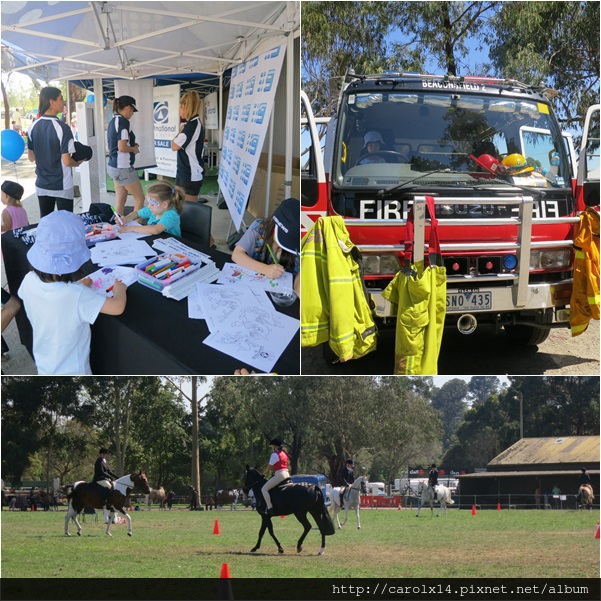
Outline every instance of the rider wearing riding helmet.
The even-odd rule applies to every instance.
[[[428,485],[432,488],[434,492],[436,492],[436,488],[434,487],[438,486],[438,479],[439,473],[436,467],[436,463],[433,463],[429,471],[428,476]]]
[[[104,496],[103,505],[106,505],[112,491],[112,480],[118,478],[118,476],[108,468],[106,459],[108,455],[108,449],[102,447],[99,451],[99,455],[94,466],[94,475],[93,482],[102,487]]]
[[[263,472],[266,478],[270,471],[274,470],[274,475],[270,478],[262,488],[262,493],[266,503],[265,515],[273,515],[273,507],[269,491],[283,481],[291,477],[288,471],[288,456],[282,447],[283,443],[279,438],[273,438],[270,443],[273,451],[269,461],[269,464]]]
[[[348,499],[348,493],[350,492],[350,488],[354,482],[354,467],[353,460],[350,458],[346,460],[346,465],[342,468],[341,473],[341,478],[343,489],[341,495],[341,499],[345,500]]]

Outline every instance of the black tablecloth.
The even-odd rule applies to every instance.
[[[111,316],[100,314],[92,328],[91,368],[95,375],[232,375],[237,368],[246,367],[250,371],[254,369],[236,359],[201,343],[209,334],[205,320],[188,319],[188,300],[176,301],[165,297],[160,293],[136,283],[128,287],[126,309],[121,316]],[[30,247],[10,232],[2,233],[2,251],[8,285],[12,294],[16,294],[25,275],[31,269],[25,255]],[[300,339],[297,333],[275,365],[273,370],[280,375],[300,374]],[[16,316],[21,343],[32,353],[32,330],[24,308]],[[183,238],[185,244],[209,254],[218,267],[231,260],[231,255],[202,247]],[[299,300],[289,308],[276,307],[278,311],[293,317],[299,318]],[[96,271],[98,267],[89,261],[81,270],[86,274]],[[151,244],[155,237],[144,238]]]

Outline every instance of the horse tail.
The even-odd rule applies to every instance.
[[[319,528],[321,533],[325,536],[334,535],[335,533],[335,529],[334,524],[327,509],[325,505],[325,501],[322,490],[318,487],[316,487],[317,495],[317,500],[320,505],[321,510],[321,514],[319,524]]]

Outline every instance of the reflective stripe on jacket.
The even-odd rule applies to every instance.
[[[334,353],[343,361],[363,356],[376,348],[377,331],[362,280],[360,265],[352,255],[359,257],[358,251],[350,238],[341,216],[319,218],[303,239],[301,249],[301,285],[302,291],[301,314],[301,343],[305,348],[327,342]]]

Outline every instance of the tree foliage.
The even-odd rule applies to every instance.
[[[505,2],[493,21],[490,51],[490,57],[498,73],[506,77],[512,77],[531,84],[555,87],[561,95],[554,101],[560,120],[569,125],[583,119],[589,105],[599,102],[600,48],[600,2],[554,2]]]

